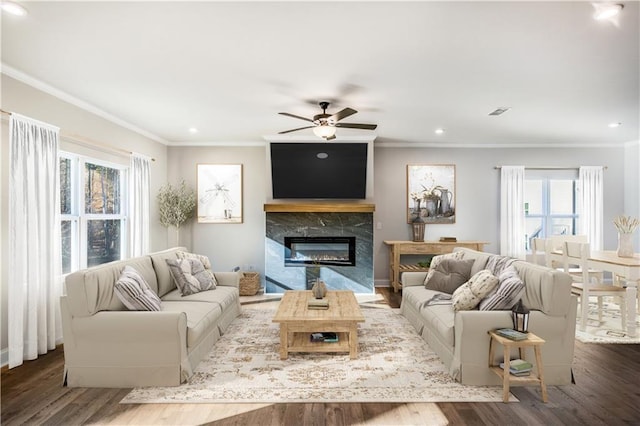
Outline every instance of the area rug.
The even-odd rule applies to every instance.
[[[622,329],[621,322],[619,305],[611,301],[603,301],[604,310],[602,316],[602,321],[598,321],[597,304],[595,301],[589,303],[589,313],[586,330],[584,332],[579,330],[580,320],[580,308],[578,305],[578,310],[576,328],[576,339],[584,343],[627,344],[634,344],[640,343],[640,316],[636,316],[637,337],[630,337],[626,331]]]
[[[279,360],[279,326],[271,321],[275,310],[246,309],[231,325],[209,354],[199,365],[188,383],[175,387],[135,388],[120,403],[219,403],[374,402],[493,402],[502,401],[502,387],[465,386],[454,381],[448,374],[444,365],[397,309],[362,308],[366,321],[360,324],[358,358],[350,361],[348,354],[319,354],[307,353],[291,354],[287,360]]]

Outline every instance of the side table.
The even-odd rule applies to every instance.
[[[543,367],[541,354],[540,350],[545,341],[539,337],[532,333],[528,333],[527,339],[516,341],[497,335],[493,330],[488,332],[490,336],[489,359],[489,366],[491,370],[503,379],[503,401],[508,403],[510,385],[518,385],[535,383],[540,385],[543,402],[547,403],[548,399],[546,386],[544,382]],[[535,365],[537,369],[537,376],[514,376],[510,374],[510,354],[512,348],[517,348],[521,359],[525,360],[525,348],[533,346],[535,357]],[[504,361],[504,369],[497,365],[493,364],[496,343],[503,345]]]

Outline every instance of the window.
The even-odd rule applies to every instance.
[[[109,164],[97,160],[73,156],[62,152],[59,159],[60,170],[60,194],[62,266],[64,273],[69,273],[79,269],[125,258],[125,200],[125,167],[117,165]]]
[[[552,235],[575,235],[578,218],[577,205],[577,178],[570,176],[563,176],[559,173],[554,172],[552,176],[534,176],[525,178],[525,216],[526,238],[526,249],[530,251],[532,238],[546,238]]]

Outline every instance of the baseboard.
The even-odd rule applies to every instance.
[[[389,287],[390,285],[390,280],[388,279],[377,279],[375,280],[374,281],[374,287]]]

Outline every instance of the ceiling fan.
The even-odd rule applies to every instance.
[[[313,119],[308,118],[284,112],[280,112],[279,114],[299,119],[313,123],[312,125],[293,129],[279,132],[279,134],[283,134],[311,128],[316,136],[321,137],[328,141],[336,138],[335,133],[337,127],[346,128],[373,130],[377,129],[377,125],[373,124],[347,123],[339,123],[339,121],[358,112],[351,108],[345,108],[334,114],[328,114],[326,111],[330,103],[322,100],[319,105],[323,112],[314,116]]]

